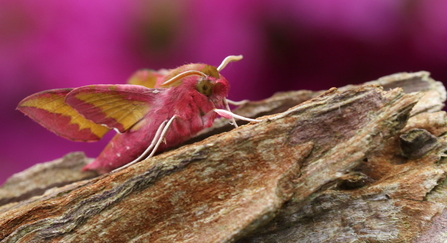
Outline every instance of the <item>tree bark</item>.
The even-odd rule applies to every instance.
[[[447,97],[442,83],[432,80],[427,72],[396,74],[360,85],[352,85],[323,92],[299,91],[281,93],[263,101],[246,103],[234,111],[239,114],[250,117],[257,117],[264,121],[244,125],[232,130],[227,121],[217,120],[213,128],[205,130],[187,144],[138,163],[122,170],[99,176],[92,173],[79,172],[81,167],[91,161],[81,153],[72,153],[59,160],[37,165],[10,178],[0,190],[0,242],[260,242],[442,242],[447,239],[443,230],[447,216],[445,206],[447,201],[446,162],[446,114],[441,110]]]

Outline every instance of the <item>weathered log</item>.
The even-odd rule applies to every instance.
[[[284,242],[399,242],[437,240],[446,240],[442,227],[447,215],[444,210],[447,201],[445,175],[447,169],[444,157],[447,146],[444,135],[447,131],[446,116],[441,110],[446,97],[443,85],[431,79],[426,72],[395,74],[361,85],[349,86],[324,92],[297,91],[278,94],[264,101],[247,103],[235,111],[240,114],[253,117],[281,112],[275,115],[260,117],[265,121],[245,125],[227,132],[220,132],[231,128],[223,121],[217,121],[214,128],[200,134],[194,143],[163,153],[122,170],[93,178],[94,174],[79,172],[79,168],[90,161],[81,154],[72,154],[54,162],[41,164],[10,178],[0,190],[0,242],[31,242],[52,241],[75,242]]]

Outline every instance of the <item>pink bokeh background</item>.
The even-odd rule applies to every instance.
[[[11,175],[40,162],[53,160],[73,151],[84,151],[89,157],[95,157],[106,144],[108,139],[97,143],[76,143],[61,138],[48,131],[15,109],[18,102],[26,96],[42,90],[105,83],[124,83],[133,72],[141,68],[173,68],[188,63],[201,62],[217,66],[226,55],[245,55],[242,61],[230,65],[222,72],[232,85],[229,98],[234,100],[249,99],[256,100],[266,98],[278,91],[305,89],[318,90],[368,81],[395,72],[427,70],[436,80],[447,81],[447,0],[395,0],[376,0],[354,1],[347,0],[281,1],[255,0],[244,1],[236,0],[215,1],[197,0],[157,0],[149,1],[105,0],[91,1],[83,0],[71,1],[49,0],[41,1],[27,0],[5,0],[0,2],[0,110],[1,114],[0,185]]]

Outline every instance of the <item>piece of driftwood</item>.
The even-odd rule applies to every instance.
[[[215,127],[205,131],[192,141],[200,141],[161,154],[117,172],[96,177],[93,173],[82,173],[78,170],[91,160],[78,153],[74,153],[55,161],[37,165],[10,178],[0,189],[0,236],[0,242],[302,242],[442,242],[447,239],[445,232],[447,213],[444,209],[447,201],[446,158],[447,145],[445,135],[447,131],[446,114],[441,110],[446,97],[445,90],[441,83],[431,80],[427,72],[393,74],[369,83],[321,92],[300,91],[281,93],[263,101],[247,103],[236,110],[239,114],[252,117],[281,112],[275,115],[260,117],[265,121],[245,125],[227,132],[231,128],[223,121],[216,121]]]

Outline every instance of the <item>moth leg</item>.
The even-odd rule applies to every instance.
[[[236,106],[240,106],[245,104],[249,102],[250,101],[246,99],[244,100],[239,101],[235,101],[227,99],[226,99],[228,104]]]
[[[223,102],[227,111],[231,112],[231,110],[229,106],[228,101],[225,97],[223,100]],[[238,126],[236,122],[234,117],[233,116],[229,119],[231,119],[230,125],[232,123],[233,126],[234,124],[235,128],[238,128]]]
[[[237,101],[233,101],[228,99],[224,99],[225,108],[230,112],[231,112],[231,110],[229,106],[229,104],[236,106],[240,106],[245,104],[249,102],[249,100],[245,99],[246,100]],[[237,128],[238,126],[234,118],[232,116],[230,124],[232,124]]]
[[[221,116],[227,119],[237,118],[238,119],[250,122],[260,122],[264,120],[254,119],[253,119],[245,117],[235,114],[230,111],[221,109],[214,109],[213,111],[217,113]]]
[[[161,133],[159,138],[157,139],[157,143],[156,143],[154,148],[151,153],[146,159],[152,157],[153,155],[156,151],[161,143],[162,142],[165,140],[165,136],[169,128],[173,122],[174,120],[177,116],[175,115],[173,115],[164,127]]]
[[[146,149],[139,157],[123,166],[116,169],[111,172],[113,172],[118,171],[129,166],[138,162],[144,158],[150,150],[152,150],[150,154],[146,158],[146,159],[152,157],[153,155],[156,151],[161,143],[165,138],[165,136],[170,126],[176,117],[175,114],[170,120],[166,120],[161,123],[157,130],[155,135],[151,142],[151,143]]]
[[[113,172],[118,171],[129,166],[138,162],[155,146],[155,140],[156,142],[159,138],[160,134],[165,126],[167,122],[167,120],[166,120],[162,122],[158,128],[154,137],[151,143],[146,149],[139,157],[128,163],[112,171]]]

